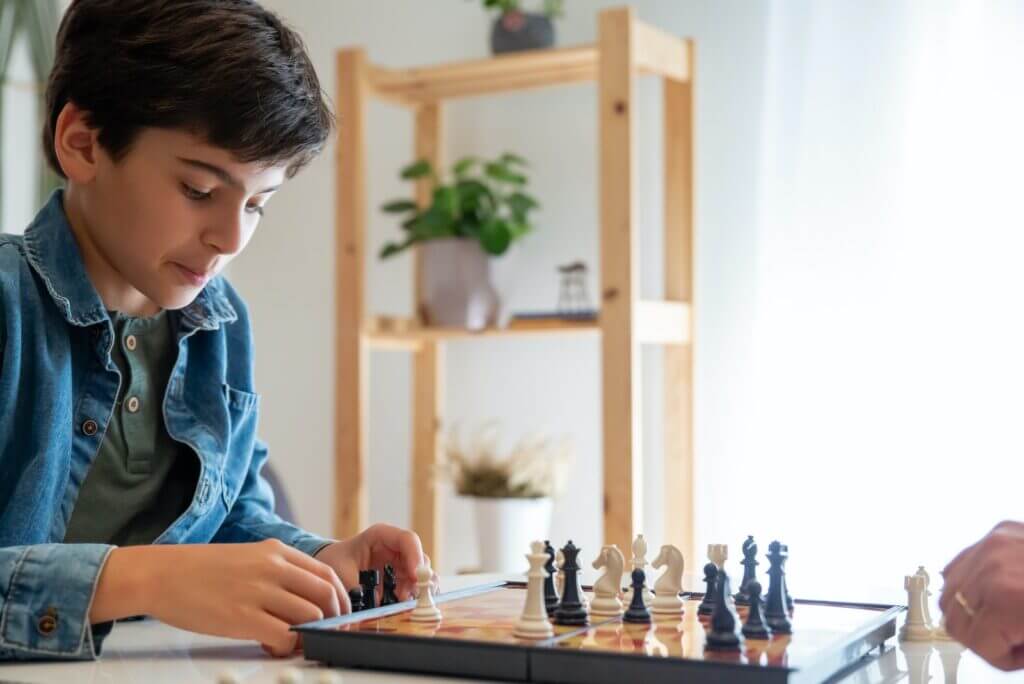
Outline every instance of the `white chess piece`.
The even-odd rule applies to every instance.
[[[651,562],[654,568],[666,567],[665,571],[655,582],[654,591],[655,597],[651,605],[651,612],[658,615],[681,615],[684,610],[684,603],[679,594],[682,590],[682,581],[684,570],[684,558],[677,547],[670,545],[663,545],[658,556]]]
[[[322,671],[317,679],[317,684],[342,684],[342,679],[340,675],[336,673],[328,671]]]
[[[218,675],[216,680],[217,684],[241,684],[241,680],[238,674],[231,670],[225,670]]]
[[[940,642],[956,642],[949,634],[946,629],[946,625],[945,616],[943,615],[940,619],[939,623],[935,628],[933,634],[933,640]]]
[[[946,640],[934,644],[935,651],[938,651],[944,674],[944,680],[945,684],[957,684],[958,680],[958,673],[960,661],[965,648],[963,645],[951,640]]]
[[[623,605],[619,597],[625,560],[623,555],[616,545],[605,545],[592,564],[593,569],[604,568],[604,572],[593,586],[594,599],[591,605],[591,613],[596,616],[619,616],[623,614]]]
[[[431,581],[433,573],[430,566],[425,564],[417,567],[416,572],[418,593],[417,598],[417,603],[410,616],[411,620],[417,622],[439,622],[442,616],[441,612],[434,603],[431,589]]]
[[[725,561],[728,559],[728,544],[708,544],[708,557],[710,561],[716,565],[719,569],[723,569]]]
[[[635,539],[632,545],[633,556],[632,561],[633,570],[638,569],[646,572],[646,568],[647,564],[646,557],[648,546],[643,534],[638,534]],[[643,599],[646,606],[650,606],[654,599],[654,594],[650,589],[648,583],[645,581],[643,593]]]
[[[556,583],[559,597],[564,596],[565,582],[565,573],[563,569],[565,559],[564,558],[564,554],[561,549],[556,551],[555,566],[557,568]]]
[[[923,565],[919,566],[916,575],[924,578],[924,598],[923,602],[925,623],[929,629],[935,630],[935,625],[932,619],[930,609],[930,603],[932,594],[929,590],[930,581],[930,577]]]
[[[900,640],[899,646],[904,655],[908,668],[908,684],[928,684],[930,678],[929,669],[932,647],[930,643],[907,641]]]
[[[277,680],[278,684],[302,684],[303,680],[303,673],[296,668],[292,667],[286,669],[279,674]]]
[[[916,575],[906,576],[904,586],[908,593],[908,608],[906,620],[899,633],[899,640],[904,641],[930,641],[933,636],[933,630],[926,622],[925,596],[927,583],[924,576]]]
[[[548,619],[544,598],[544,581],[546,574],[543,566],[549,560],[542,541],[533,541],[531,545],[531,553],[525,555],[530,564],[526,596],[523,612],[514,629],[514,635],[529,639],[543,639],[553,636],[553,628]]]

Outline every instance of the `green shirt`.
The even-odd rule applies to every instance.
[[[150,544],[182,514],[191,502],[198,481],[199,459],[189,447],[171,439],[165,427],[162,410],[166,386],[177,356],[170,315],[164,311],[151,318],[135,318],[111,311],[115,334],[112,356],[122,375],[119,393],[103,442],[80,490],[64,538],[64,543],[104,543],[118,545]]]

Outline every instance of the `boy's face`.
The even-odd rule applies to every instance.
[[[124,282],[105,284],[134,289],[159,308],[180,309],[193,301],[209,279],[221,271],[246,246],[259,222],[264,204],[285,179],[287,164],[268,167],[259,163],[239,163],[228,151],[208,145],[201,138],[184,131],[149,128],[139,133],[126,156],[115,163],[100,146],[96,146],[95,173],[80,194],[92,244],[108,267],[108,276]]]

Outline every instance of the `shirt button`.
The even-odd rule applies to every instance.
[[[47,636],[51,635],[57,628],[57,612],[55,608],[50,607],[45,614],[40,617],[37,623],[37,629],[42,635]]]
[[[98,425],[93,419],[89,419],[84,421],[82,425],[82,430],[84,434],[88,436],[92,436],[96,434],[98,430]]]
[[[127,410],[131,413],[135,413],[139,411],[140,405],[140,401],[137,396],[132,396],[127,400],[126,404]]]
[[[128,335],[125,339],[125,344],[126,348],[130,351],[134,351],[137,347],[137,338],[133,335]]]

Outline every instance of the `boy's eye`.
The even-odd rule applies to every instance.
[[[203,200],[207,199],[211,196],[211,192],[203,192],[185,183],[182,183],[182,190],[184,195],[191,200]]]
[[[264,214],[264,208],[259,205],[248,205],[246,210],[253,214],[256,214],[262,217]]]

